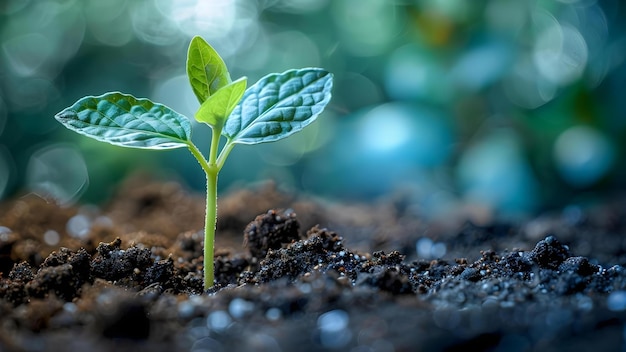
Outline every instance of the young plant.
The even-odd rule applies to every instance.
[[[246,76],[232,81],[225,63],[216,51],[200,37],[195,36],[189,46],[187,60],[187,74],[193,91],[201,104],[194,116],[196,120],[211,127],[212,137],[207,160],[191,139],[191,124],[187,118],[164,105],[118,92],[111,92],[98,96],[87,96],[55,115],[56,119],[69,129],[97,140],[124,147],[148,149],[169,149],[186,147],[197,160],[206,174],[207,188],[204,251],[204,290],[214,286],[214,239],[217,217],[217,177],[235,144],[255,144],[280,140],[301,130],[315,120],[330,100],[333,77],[329,72],[318,68],[306,68],[267,75],[248,88]],[[221,136],[225,137],[225,143],[218,152]]]

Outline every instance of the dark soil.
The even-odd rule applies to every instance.
[[[626,330],[626,203],[613,201],[587,208],[574,206],[524,222],[478,221],[459,212],[444,220],[421,220],[418,210],[409,210],[401,196],[365,205],[339,205],[280,192],[270,184],[226,194],[220,198],[215,264],[217,284],[208,292],[202,292],[203,197],[187,193],[176,184],[147,182],[137,177],[122,187],[117,197],[102,208],[87,206],[63,208],[29,194],[0,205],[0,351],[318,351],[322,350],[363,351],[568,351],[573,350],[624,351]]]

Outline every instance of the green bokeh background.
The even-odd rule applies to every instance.
[[[0,3],[0,197],[5,198],[26,192],[51,195],[63,203],[104,201],[128,174],[143,169],[164,178],[177,180],[193,189],[204,190],[204,174],[186,149],[161,152],[119,148],[90,140],[66,130],[53,119],[54,114],[84,96],[116,90],[162,103],[191,118],[198,104],[184,75],[187,45],[194,35],[202,35],[224,57],[233,78],[247,75],[251,84],[268,73],[309,66],[323,67],[335,75],[333,98],[325,113],[308,129],[281,142],[235,148],[220,175],[221,191],[268,178],[289,189],[335,199],[365,201],[400,193],[413,210],[423,215],[441,216],[453,208],[478,205],[512,217],[606,198],[624,190],[626,109],[623,87],[626,77],[626,36],[625,5],[618,0],[521,0],[261,0],[5,0]],[[195,125],[194,140],[206,153],[210,134],[205,126]]]

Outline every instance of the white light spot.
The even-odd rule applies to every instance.
[[[58,244],[60,239],[60,236],[58,232],[53,230],[48,230],[44,233],[43,238],[45,243],[50,246],[53,246]]]
[[[440,242],[434,243],[431,249],[431,256],[434,258],[441,258],[446,255],[447,249],[447,248],[445,244]]]
[[[329,0],[280,0],[270,3],[272,10],[278,10],[282,12],[297,14],[303,14],[310,13],[318,11],[322,9],[328,5]]]
[[[156,45],[171,45],[180,39],[180,33],[177,29],[177,25],[167,16],[158,10],[154,1],[134,1],[131,3],[130,14],[133,28],[136,35],[140,40]]]
[[[536,203],[537,189],[536,179],[524,155],[521,143],[516,131],[506,128],[491,131],[490,135],[482,137],[479,142],[465,149],[458,166],[457,174],[466,200],[472,207],[483,206],[492,209],[498,209],[502,214],[511,215],[519,215],[525,211],[532,210]]]
[[[76,238],[83,238],[87,236],[91,227],[91,223],[90,219],[86,216],[82,214],[78,214],[69,219],[66,225],[66,229],[69,235]]]
[[[239,319],[244,317],[253,311],[255,307],[253,302],[248,301],[241,298],[235,298],[230,302],[228,310],[231,316],[235,318]]]
[[[68,302],[63,305],[63,310],[69,313],[75,313],[78,311],[78,307],[75,303],[69,302]]]
[[[391,54],[390,58],[385,67],[385,88],[389,96],[396,100],[406,100],[423,99],[428,101],[441,102],[445,102],[449,100],[451,92],[451,87],[447,77],[447,73],[442,64],[428,53],[423,51],[414,45],[406,45],[397,49]]]
[[[588,57],[588,52],[587,45],[583,37],[577,29],[568,25],[559,25],[558,23],[544,30],[535,44],[533,58],[539,72],[548,80],[556,84],[563,85],[571,83],[580,78],[586,66]]]
[[[340,331],[348,327],[349,319],[347,312],[340,310],[333,310],[320,315],[317,321],[318,328],[324,331],[329,332],[335,332]]]
[[[418,257],[423,258],[430,259],[431,257],[431,250],[433,245],[433,241],[429,238],[425,237],[419,239],[416,243],[416,249]]]
[[[30,33],[19,36],[16,36],[5,41],[2,45],[2,50],[6,61],[10,64],[13,71],[21,76],[29,76],[34,75],[52,54],[53,44],[49,39],[38,33]]]
[[[0,241],[4,242],[8,241],[10,236],[9,236],[12,232],[13,231],[9,228],[4,226],[0,226]]]
[[[190,37],[199,33],[206,33],[212,36],[224,35],[228,33],[235,23],[237,12],[236,1],[213,1],[191,0],[157,0],[156,3],[158,8],[164,16],[171,18],[178,27],[180,31],[186,34]]]
[[[281,71],[289,67],[307,67],[320,65],[320,57],[319,50],[316,43],[309,38],[305,33],[297,31],[284,31],[269,36],[268,39],[270,47],[270,52],[272,52],[271,59],[266,61],[266,66],[269,66],[271,71]],[[290,43],[290,50],[282,50],[284,47],[284,43]]]
[[[411,129],[407,117],[398,109],[392,105],[386,104],[377,107],[368,112],[364,117],[361,128],[361,137],[365,146],[370,149],[377,151],[388,151],[396,149],[408,142],[411,136]]]
[[[568,129],[559,136],[554,147],[554,156],[558,169],[565,180],[573,186],[583,187],[588,186],[596,182],[604,176],[609,170],[613,164],[615,156],[614,148],[605,136],[600,132],[588,126],[576,126]]]
[[[429,237],[424,237],[419,239],[416,243],[416,249],[418,257],[427,259],[431,259],[442,258],[447,253],[447,248],[445,244],[441,242],[433,242]]]
[[[338,348],[344,346],[350,341],[352,334],[348,328],[349,320],[349,316],[347,312],[337,309],[325,313],[319,316],[317,323],[318,328],[320,331],[320,342],[324,347],[331,348]]]
[[[76,201],[86,188],[88,181],[88,175],[86,165],[82,156],[75,148],[67,146],[57,145],[53,145],[41,149],[35,152],[29,161],[27,169],[27,183],[30,189],[35,193],[45,197],[51,197],[61,204],[66,205]]]
[[[131,21],[128,20],[127,1],[123,0],[110,0],[106,1],[88,1],[86,2],[84,11],[90,31],[94,38],[101,43],[107,46],[121,46],[126,44],[133,39],[133,30]]]
[[[198,106],[198,102],[192,90],[189,86],[189,78],[185,75],[178,75],[166,79],[156,86],[152,94],[154,100],[166,105],[176,111],[186,116],[194,116]]]
[[[334,7],[332,13],[334,18],[335,24],[338,29],[338,36],[342,40],[341,44],[354,55],[359,56],[373,56],[383,53],[401,32],[406,21],[406,17],[397,15],[398,10],[393,2],[385,0],[346,0],[344,1],[332,1]]]
[[[471,90],[479,90],[498,80],[509,68],[512,62],[513,57],[510,46],[498,43],[489,43],[480,47],[471,50],[461,57],[452,70],[450,76],[460,85]]]
[[[180,317],[184,319],[188,319],[192,317],[194,313],[195,309],[195,305],[189,300],[185,301],[183,301],[178,304],[178,312]]]
[[[95,219],[93,223],[98,226],[110,228],[111,226],[112,228],[114,224],[112,219],[107,216],[102,216],[97,216]]]
[[[271,321],[275,321],[279,320],[282,316],[282,312],[279,308],[273,307],[267,310],[265,315],[266,319],[270,320]]]
[[[226,311],[221,310],[219,311],[215,311],[208,315],[207,320],[207,327],[215,331],[220,332],[225,330],[229,327],[232,322],[232,318],[230,316]]]

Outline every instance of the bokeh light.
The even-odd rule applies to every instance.
[[[607,137],[600,132],[588,126],[574,126],[561,133],[556,141],[554,148],[554,156],[556,165],[564,180],[576,187],[586,187],[596,182],[607,174],[614,161],[615,155],[615,151]]]
[[[482,138],[465,150],[461,158],[458,170],[458,178],[463,195],[472,204],[479,204],[493,210],[498,210],[505,215],[514,216],[533,209],[538,203],[537,185],[535,177],[523,154],[523,148],[519,139],[514,131],[507,129],[498,129],[489,133],[486,137]]]
[[[581,77],[586,67],[588,56],[586,42],[580,33],[574,28],[570,26],[562,26],[558,24],[554,24],[541,33],[534,47],[533,60],[540,74],[552,83],[558,85],[562,85],[571,83]]]
[[[341,46],[351,53],[357,56],[369,56],[381,54],[388,50],[392,42],[400,33],[404,25],[404,13],[392,2],[384,0],[346,0],[346,1],[332,1],[335,24],[339,29],[339,34]]]
[[[2,99],[0,97],[0,136],[2,136],[3,132],[7,122],[7,109]]]
[[[3,196],[12,177],[14,170],[12,160],[9,160],[10,156],[7,150],[0,144],[0,197]]]
[[[134,35],[131,21],[130,21],[127,2],[123,0],[102,1],[90,0],[85,3],[84,8],[88,29],[93,38],[103,45],[115,47],[126,45],[132,40]]]
[[[449,156],[453,138],[444,116],[434,111],[402,103],[388,103],[376,107],[367,112],[360,120],[360,144],[358,149],[369,155],[378,154],[387,159],[406,158],[410,160],[409,164],[420,168],[438,166]]]
[[[576,201],[581,193],[614,194],[625,187],[626,102],[620,94],[626,75],[626,7],[618,0],[569,0],[530,2],[513,0],[443,1],[330,0],[214,1],[192,0],[5,0],[0,7],[0,193],[4,198],[34,189],[70,203],[82,198],[100,202],[120,179],[141,168],[173,175],[201,193],[205,180],[195,161],[183,151],[144,154],[89,141],[62,128],[52,116],[81,97],[115,90],[158,101],[191,118],[199,105],[185,77],[186,48],[192,36],[201,35],[223,56],[233,78],[246,75],[250,84],[269,73],[310,66],[324,67],[335,74],[332,104],[312,127],[286,140],[261,146],[235,148],[219,177],[222,189],[268,178],[301,191],[333,197],[367,200],[398,191],[406,194],[420,214],[437,214],[451,207],[475,204],[509,214],[526,213]],[[207,127],[194,122],[194,139],[206,153],[211,133]]]
[[[507,72],[515,57],[514,49],[511,45],[501,41],[493,40],[476,47],[470,50],[460,57],[450,72],[451,80],[455,82],[458,87],[473,91],[478,91],[485,88],[494,83]]]
[[[397,100],[406,100],[421,99],[440,103],[449,100],[451,93],[451,87],[448,81],[445,67],[440,64],[441,60],[437,58],[435,54],[425,50],[421,50],[415,46],[410,44],[394,50],[386,66],[386,71],[385,84],[386,90],[390,97]]]
[[[73,147],[62,145],[51,145],[38,150],[34,153],[30,159],[27,171],[27,178],[28,188],[33,192],[45,198],[51,198],[63,205],[70,204],[76,201],[85,190],[89,182],[88,175],[84,159],[78,151]]]
[[[192,117],[200,104],[190,88],[189,87],[189,78],[185,75],[176,75],[157,84],[152,92],[151,97],[154,101],[157,101],[188,117]]]
[[[129,4],[130,10],[131,22],[135,36],[140,40],[147,43],[158,46],[170,46],[175,44],[180,38],[176,24],[160,11],[155,1],[134,1]]]

